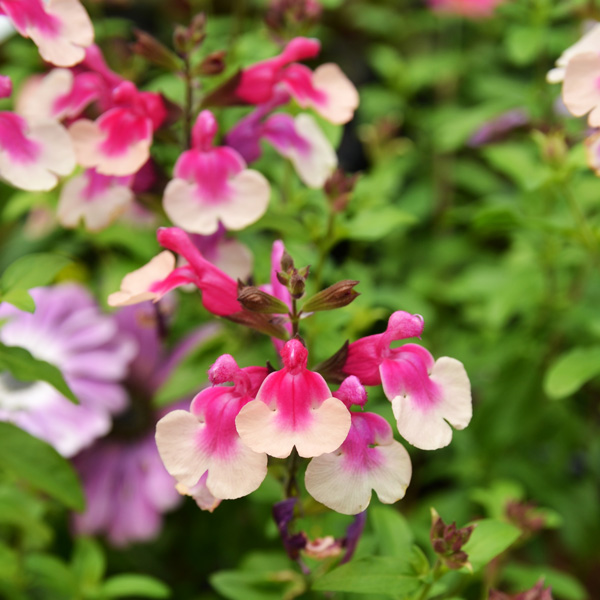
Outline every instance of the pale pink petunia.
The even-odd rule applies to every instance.
[[[350,414],[343,402],[333,397],[322,375],[306,369],[308,353],[300,341],[293,339],[286,343],[281,352],[284,367],[266,378],[259,390],[255,400],[244,406],[236,420],[236,426],[242,440],[249,448],[279,458],[286,458],[295,447],[301,457],[312,457],[336,450],[345,439],[350,427]]]
[[[59,176],[67,175],[75,168],[75,158],[68,134],[60,124],[49,121],[29,123],[22,117],[10,112],[0,112],[0,176],[11,184],[21,189],[36,191],[49,190],[56,186]]]
[[[12,82],[10,78],[11,77],[0,75],[0,99],[7,98],[11,96],[12,92]]]
[[[588,124],[593,127],[600,127],[600,52],[587,52],[573,57],[568,63],[566,67],[562,92],[563,101],[568,110],[575,116],[582,116],[588,113]]]
[[[216,499],[235,499],[246,495],[256,490],[265,478],[267,471],[267,454],[254,451],[243,444],[236,430],[235,420],[241,408],[251,402],[267,372],[266,368],[252,367],[240,369],[230,355],[222,355],[209,371],[209,377],[214,387],[202,391],[194,398],[189,411],[176,410],[162,418],[157,425],[156,441],[162,460],[170,474],[180,483],[190,488],[196,485],[207,472],[206,488]],[[234,386],[222,386],[228,382],[233,382]]]
[[[595,23],[585,34],[582,38],[563,52],[556,62],[556,67],[548,72],[547,79],[548,83],[561,83],[564,79],[566,68],[571,59],[577,55],[592,52],[600,53],[600,23]]]
[[[396,348],[390,348],[390,342],[421,335],[423,327],[422,317],[397,310],[391,317],[385,333],[367,337],[350,344],[346,363],[343,370],[346,374],[355,375],[366,385],[382,385],[387,398],[391,401],[399,432],[411,444],[422,449],[430,450],[447,446],[452,438],[452,427],[463,430],[469,423],[472,416],[472,405],[470,383],[462,362],[444,356],[436,361],[426,349],[416,344],[409,344]]]
[[[132,174],[139,170],[148,160],[154,131],[161,125],[166,117],[166,110],[160,95],[150,92],[139,92],[133,83],[126,81],[116,87],[112,94],[114,106],[106,112],[94,122],[86,119],[77,120],[69,129],[79,164],[87,168],[94,168],[100,173],[106,175],[124,176]]]
[[[320,66],[314,71],[296,62],[315,57],[320,51],[319,41],[301,37],[292,39],[280,55],[253,65],[242,71],[241,80],[236,92],[237,97],[249,103],[256,104],[268,103],[275,96],[280,88],[287,90],[302,107],[311,107],[326,119],[336,124],[343,124],[351,120],[360,100],[356,88],[337,65],[330,63]]]
[[[82,221],[88,231],[99,231],[105,228],[126,211],[134,200],[134,194],[130,187],[133,177],[116,177],[102,175],[91,169],[75,177],[66,183],[61,190],[57,212],[57,217],[60,224],[68,228],[74,228]]]
[[[174,178],[165,189],[163,204],[166,213],[175,224],[190,232],[207,235],[216,232],[221,221],[228,230],[243,229],[260,218],[267,209],[270,195],[270,187],[263,175],[254,170],[246,169],[246,163],[236,150],[226,147],[213,147],[213,140],[217,130],[217,123],[210,111],[205,110],[200,113],[193,129],[193,148],[183,153],[178,160],[174,169]]]
[[[351,412],[352,423],[348,436],[337,450],[312,459],[307,468],[305,482],[307,490],[315,499],[332,509],[343,514],[357,514],[367,509],[374,489],[382,503],[392,504],[403,497],[411,479],[412,469],[409,455],[402,445],[393,439],[392,429],[384,418],[374,413]],[[342,400],[348,408],[353,405],[363,406],[366,401],[366,394],[357,377],[350,376],[346,379],[334,395]]]
[[[492,16],[496,7],[505,0],[429,0],[430,6],[436,11],[442,13],[458,15],[474,19],[490,17]]]
[[[0,0],[0,13],[8,16],[19,33],[25,37],[31,38],[38,47],[41,57],[46,61],[59,66],[72,66],[82,61],[85,56],[85,48],[93,43],[94,32],[91,20],[79,0],[50,0],[46,5],[40,0]]]

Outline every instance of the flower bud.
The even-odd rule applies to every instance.
[[[310,312],[330,310],[346,306],[361,294],[352,289],[360,282],[351,280],[343,280],[319,292],[307,300],[301,309],[305,312]]]
[[[536,512],[536,508],[534,504],[525,502],[520,502],[515,500],[511,500],[506,504],[505,513],[508,520],[519,528],[525,534],[529,534],[534,533],[544,528],[546,524],[546,520],[544,516]]]
[[[328,198],[334,212],[338,213],[343,211],[347,206],[359,177],[359,174],[348,175],[342,169],[338,168],[329,178],[325,183],[324,188],[325,193]]]
[[[253,312],[268,314],[287,314],[290,308],[283,302],[277,298],[265,292],[254,286],[245,286],[239,291],[239,295],[237,299],[244,308]]]
[[[220,50],[211,53],[203,59],[203,60],[197,67],[194,72],[194,74],[208,76],[217,75],[223,72],[225,68],[225,62],[226,50]]]
[[[136,53],[153,63],[170,71],[178,71],[181,67],[181,61],[178,56],[170,50],[155,38],[142,30],[135,30],[136,42],[132,44],[132,50]]]
[[[205,27],[206,29],[206,17],[203,12],[193,18],[188,28],[179,25],[175,27],[174,38],[174,46],[177,52],[182,55],[188,54],[198,48],[203,42],[206,36]]]
[[[322,11],[322,7],[318,1],[314,0],[272,0],[269,6],[265,19],[266,26],[277,34],[287,33],[293,35],[301,31],[307,30],[318,22],[321,16]]]
[[[291,296],[295,299],[299,299],[304,295],[306,283],[306,278],[308,274],[308,267],[304,267],[306,268],[300,270],[294,269],[289,281],[288,288]]]
[[[466,566],[470,567],[468,560],[468,555],[461,549],[469,540],[475,526],[473,525],[458,529],[455,522],[449,525],[445,524],[435,509],[431,508],[432,520],[432,526],[430,532],[430,537],[434,551],[439,557],[446,567],[450,569],[456,570]]]
[[[284,250],[280,263],[282,271],[288,273],[294,269],[294,262],[292,258],[287,252],[288,251]]]

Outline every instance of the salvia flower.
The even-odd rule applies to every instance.
[[[200,113],[192,132],[192,149],[185,152],[179,157],[174,169],[175,178],[167,185],[164,195],[163,206],[170,219],[178,226],[193,233],[204,234],[211,234],[217,231],[220,221],[228,230],[238,230],[244,228],[258,220],[266,211],[270,196],[270,187],[265,177],[257,171],[246,169],[246,163],[240,154],[232,148],[224,147],[213,147],[213,141],[217,131],[217,122],[210,111],[206,110]]]
[[[432,517],[432,524],[430,532],[430,537],[433,548],[435,552],[446,567],[453,570],[456,570],[466,566],[470,567],[467,554],[462,548],[468,541],[476,525],[467,526],[463,528],[457,528],[455,523],[448,525],[443,521],[435,509],[431,509]]]
[[[490,590],[489,600],[553,600],[550,587],[544,587],[544,582],[540,579],[533,588],[516,594],[509,594],[495,590]]]
[[[267,475],[267,457],[265,453],[255,451],[243,443],[236,429],[235,421],[242,408],[252,401],[258,388],[267,374],[267,369],[260,367],[248,367],[241,369],[230,355],[222,355],[209,370],[209,378],[213,386],[200,392],[193,400],[189,412],[180,410],[172,411],[157,423],[156,441],[162,460],[170,474],[180,483],[189,488],[194,487],[207,472],[206,488],[216,499],[235,499],[255,491]],[[234,386],[223,386],[228,382],[233,382]]]
[[[592,27],[588,30],[582,38],[563,52],[556,62],[556,67],[548,72],[546,80],[550,83],[559,83],[564,80],[566,68],[572,58],[580,54],[584,54],[590,52],[594,53],[600,51],[600,23],[594,23]]]
[[[596,48],[594,52],[590,51],[573,56],[566,65],[562,91],[563,102],[569,111],[574,115],[579,117],[588,114],[588,122],[591,127],[600,127],[600,89],[597,82],[600,77],[600,53]]]
[[[251,449],[280,458],[288,457],[294,446],[301,457],[312,457],[334,451],[345,439],[350,428],[350,413],[342,401],[333,397],[323,377],[307,369],[308,352],[299,340],[293,339],[285,344],[281,352],[284,368],[269,375],[262,384],[254,400],[243,407],[236,420],[236,426],[242,440]]]
[[[133,176],[118,177],[102,175],[93,169],[88,169],[83,173],[69,180],[62,188],[57,211],[57,217],[60,224],[68,228],[75,228],[82,220],[87,230],[92,231],[99,231],[105,228],[126,211],[134,201],[134,194],[130,187],[133,182]]]
[[[93,26],[87,13],[78,0],[51,0],[46,4],[41,0],[0,0],[0,14],[5,15],[9,18],[17,31],[23,36],[31,39],[38,47],[41,57],[46,61],[59,66],[70,66],[83,61],[85,54],[85,48],[93,43],[94,35]]]
[[[448,445],[452,438],[452,426],[458,429],[464,429],[470,421],[472,414],[470,383],[462,363],[449,357],[443,357],[435,361],[426,349],[416,344],[409,344],[396,348],[390,348],[391,342],[421,335],[424,321],[420,315],[412,315],[403,311],[397,311],[391,315],[386,332],[366,337],[350,344],[346,363],[342,371],[349,375],[356,375],[364,385],[383,385],[384,393],[391,402],[399,433],[411,444],[421,449],[430,450],[441,448]]]
[[[0,113],[0,177],[17,188],[33,191],[48,191],[57,185],[59,176],[67,175],[75,168],[75,155],[67,132],[60,124],[50,121],[29,122],[24,118],[12,112],[4,111]]]
[[[130,338],[121,334],[115,320],[110,316],[101,314],[96,303],[84,288],[72,283],[54,287],[33,289],[31,293],[36,303],[36,310],[33,314],[21,311],[7,304],[0,305],[0,319],[8,319],[0,330],[0,339],[5,345],[25,347],[36,357],[51,363],[60,369],[81,404],[75,405],[45,382],[21,383],[7,373],[0,374],[0,419],[10,421],[51,444],[63,455],[71,456],[108,432],[111,424],[111,416],[126,407],[127,396],[121,382],[127,371],[127,366],[135,352],[135,345]]]
[[[348,514],[357,514],[365,510],[370,502],[372,490],[376,491],[381,502],[391,504],[404,497],[411,478],[412,470],[409,455],[402,445],[394,440],[391,427],[383,417],[373,413],[351,412],[351,426],[347,438],[336,451],[313,458],[307,468],[305,482],[307,491],[318,501],[339,513]],[[342,400],[348,409],[353,405],[361,407],[366,403],[367,395],[358,378],[351,376],[344,381],[334,396]]]
[[[152,92],[139,92],[133,83],[125,80],[112,91],[113,107],[99,117],[95,122],[85,119],[78,120],[70,126],[69,130],[75,150],[78,164],[87,168],[94,168],[100,173],[106,175],[123,176],[132,174],[139,170],[149,159],[153,133],[162,124],[166,117],[166,110],[160,95]]]
[[[326,119],[335,124],[343,124],[351,120],[359,102],[358,91],[337,65],[329,63],[320,66],[314,71],[297,62],[313,58],[320,52],[320,44],[317,40],[301,37],[297,37],[290,41],[280,55],[255,64],[243,70],[240,83],[235,94],[242,100],[251,104],[262,104],[270,101],[280,88],[285,89],[302,108],[310,107]]]

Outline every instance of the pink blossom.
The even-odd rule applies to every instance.
[[[493,15],[494,9],[504,0],[429,0],[430,6],[436,11],[441,13],[454,14],[475,19],[489,17]]]
[[[578,55],[590,52],[594,53],[600,51],[600,23],[595,23],[585,34],[582,38],[563,52],[556,62],[556,67],[548,72],[546,80],[550,83],[558,83],[564,80],[566,68],[572,58]]]
[[[208,470],[200,479],[196,485],[190,488],[180,483],[176,485],[177,491],[182,495],[189,496],[193,498],[199,508],[212,513],[221,503],[221,499],[215,498],[207,487]]]
[[[320,50],[320,44],[317,40],[298,37],[291,40],[280,55],[258,63],[243,70],[241,80],[235,93],[239,98],[251,104],[262,104],[270,101],[281,87],[290,93],[302,108],[311,107],[323,117],[335,124],[343,124],[351,120],[359,102],[358,91],[337,65],[330,63],[319,66],[314,72],[297,62],[316,57]]]
[[[132,177],[117,177],[101,175],[94,170],[90,169],[68,181],[62,188],[59,200],[57,215],[58,220],[64,227],[75,228],[82,219],[87,230],[92,231],[99,231],[105,228],[128,209],[134,199],[134,195],[131,189]]]
[[[36,303],[36,310],[33,314],[21,311],[7,304],[0,304],[0,319],[7,321],[0,330],[0,341],[6,345],[26,348],[37,358],[50,362],[60,369],[81,404],[75,405],[45,382],[22,383],[14,380],[9,373],[0,373],[0,419],[10,421],[51,444],[66,457],[74,455],[110,429],[111,417],[125,408],[127,399],[125,390],[121,384],[136,350],[135,343],[120,331],[113,317],[101,314],[96,303],[85,289],[72,283],[48,288],[35,288],[31,293]]]
[[[367,337],[350,344],[347,360],[343,370],[350,375],[356,375],[364,385],[383,385],[384,392],[391,403],[400,434],[410,443],[418,448],[430,450],[448,446],[452,437],[451,425],[457,429],[464,429],[470,421],[472,413],[470,382],[461,362],[444,356],[436,361],[426,349],[416,344],[409,344],[396,348],[390,348],[391,342],[421,335],[423,328],[422,317],[401,311],[391,314],[386,332]]]
[[[174,171],[175,178],[166,186],[163,203],[166,213],[175,224],[190,232],[207,235],[217,231],[220,220],[227,229],[240,230],[259,219],[267,209],[270,195],[270,187],[264,176],[257,171],[246,169],[246,163],[237,151],[227,147],[213,147],[213,140],[217,130],[217,123],[210,111],[204,110],[198,117],[192,133],[193,148],[183,153],[177,161]]]
[[[75,166],[75,158],[68,134],[60,124],[49,121],[29,123],[22,117],[10,112],[0,112],[0,176],[14,186],[26,190],[49,190],[56,186],[59,176],[69,174]]]
[[[40,0],[0,0],[0,13],[9,17],[17,31],[23,36],[31,38],[38,47],[40,54],[44,60],[58,66],[70,66],[82,61],[85,55],[85,48],[93,43],[94,33],[92,24],[87,13],[78,0],[50,0],[46,5]]]
[[[267,376],[253,401],[247,404],[240,412],[236,420],[236,426],[242,440],[251,449],[279,458],[286,458],[295,446],[301,457],[314,457],[334,450],[339,447],[346,437],[350,428],[350,414],[343,402],[333,397],[322,375],[306,369],[308,353],[300,341],[293,339],[286,343],[281,352],[284,368]]]
[[[110,306],[120,306],[150,299],[155,301],[176,287],[192,283],[203,292],[202,301],[205,308],[214,314],[226,317],[243,309],[237,301],[237,282],[205,259],[193,243],[188,234],[177,228],[160,228],[157,235],[159,243],[165,248],[183,257],[188,264],[175,268],[175,257],[170,252],[163,252],[143,267],[125,277],[121,285],[121,291],[111,294],[108,301]]]
[[[168,471],[176,480],[189,488],[194,487],[207,472],[206,488],[216,499],[235,499],[246,495],[256,490],[267,474],[267,456],[263,453],[254,451],[243,444],[236,430],[235,420],[242,407],[252,402],[258,388],[267,374],[267,368],[255,367],[239,368],[230,355],[222,355],[209,370],[209,378],[214,387],[201,391],[193,400],[189,412],[180,410],[171,412],[160,420],[157,425],[156,440],[160,455]],[[234,387],[220,385],[232,381]]]
[[[166,117],[166,110],[160,95],[150,92],[139,92],[133,83],[126,81],[116,87],[112,93],[113,106],[94,122],[86,119],[79,120],[72,124],[69,130],[79,164],[87,168],[95,168],[100,174],[107,175],[123,176],[132,174],[139,170],[148,160],[154,131],[160,127]]]
[[[12,82],[10,78],[11,77],[0,75],[0,99],[7,98],[11,96],[12,92]]]
[[[262,153],[259,140],[265,139],[283,156],[291,161],[301,180],[308,186],[314,188],[321,188],[337,166],[337,157],[335,151],[313,118],[307,114],[300,114],[294,118],[286,114],[275,114],[263,121],[263,119],[273,106],[287,101],[289,94],[283,92],[270,102],[260,106],[252,113],[240,121],[229,133],[226,138],[228,144],[240,152],[244,159],[249,162],[258,159]]]
[[[600,79],[600,52],[587,52],[582,54],[578,54],[570,59],[566,67],[562,92],[562,97],[565,105],[572,114],[579,117],[588,113],[588,124],[593,127],[600,127],[600,87],[598,83]]]
[[[366,509],[370,502],[372,489],[376,491],[381,502],[391,504],[403,497],[410,481],[412,470],[409,455],[402,445],[393,439],[392,429],[384,418],[374,413],[351,412],[351,426],[347,437],[337,450],[312,459],[307,468],[305,482],[307,490],[315,499],[332,509],[343,514],[357,514]],[[341,399],[349,410],[352,405],[363,406],[367,399],[365,391],[357,377],[351,376],[344,381],[334,396]]]

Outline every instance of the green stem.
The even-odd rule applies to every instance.
[[[183,125],[184,129],[184,149],[187,150],[191,148],[191,139],[192,121],[193,117],[192,113],[193,109],[193,91],[190,56],[187,51],[183,58],[184,62],[185,97],[184,115],[183,116],[184,121]]]
[[[422,589],[419,595],[416,600],[427,600],[430,592],[433,586],[445,572],[445,570],[439,558],[434,565],[432,571],[432,575],[431,579]]]

